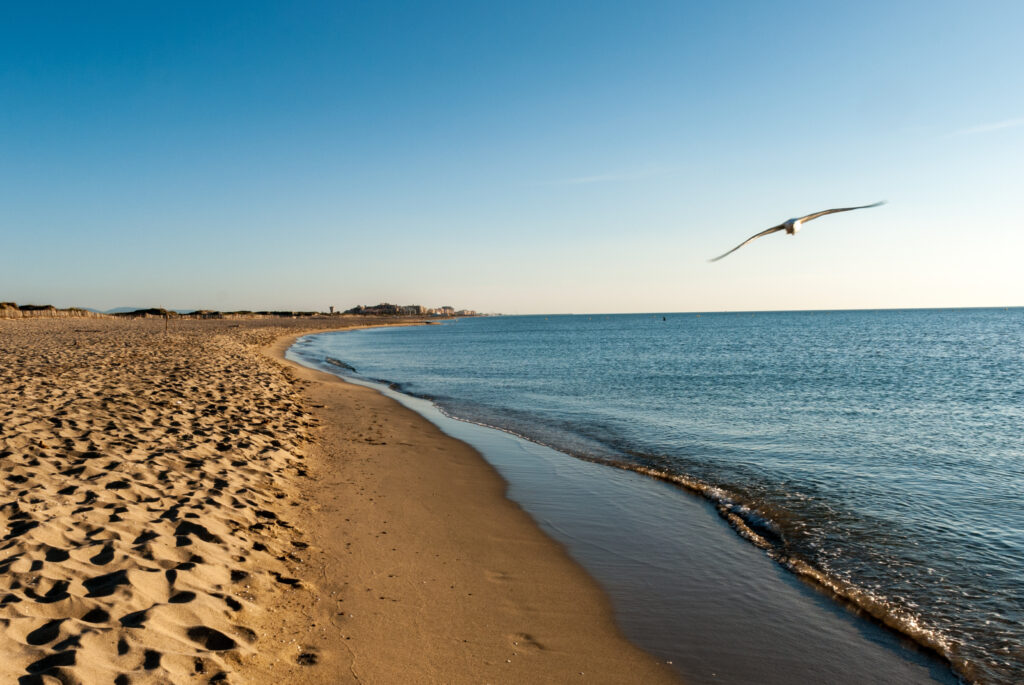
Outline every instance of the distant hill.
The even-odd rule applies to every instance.
[[[110,309],[101,313],[111,314],[128,313],[143,309],[147,309],[144,307],[118,307],[116,308]]]
[[[130,313],[142,310],[149,309],[149,307],[119,307],[107,310],[101,313],[109,314]],[[170,310],[182,314],[190,313],[197,310],[195,309],[176,309],[174,310]],[[90,310],[94,312],[99,310]]]

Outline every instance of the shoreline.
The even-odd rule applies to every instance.
[[[307,462],[313,478],[304,487],[313,505],[310,563],[318,570],[320,595],[342,600],[308,608],[316,624],[333,620],[346,649],[317,648],[323,668],[303,670],[304,682],[336,682],[339,671],[373,682],[563,682],[575,679],[602,682],[681,682],[672,669],[628,641],[619,630],[605,590],[554,540],[544,533],[521,507],[506,496],[507,483],[475,449],[441,432],[422,416],[375,391],[284,359],[284,352],[303,334],[284,335],[263,352],[287,365],[303,386],[303,395],[320,421],[320,433]],[[355,567],[334,578],[327,568],[347,562]]]
[[[602,490],[609,498],[605,512],[634,496],[645,497],[650,489],[676,491],[656,506],[678,508],[678,520],[637,517],[638,530],[667,530],[681,524],[688,527],[710,514],[716,532],[704,531],[688,544],[671,544],[678,559],[685,559],[723,545],[743,547],[730,553],[747,557],[743,564],[724,559],[708,572],[717,576],[745,577],[742,582],[779,597],[758,600],[763,629],[787,633],[786,638],[762,640],[758,635],[747,634],[748,644],[764,661],[796,659],[807,673],[830,674],[841,682],[858,682],[851,673],[870,678],[872,665],[881,683],[899,674],[897,682],[946,682],[954,679],[946,659],[924,647],[899,647],[905,637],[870,616],[849,616],[850,606],[822,587],[807,582],[783,568],[734,532],[706,498],[676,490],[680,486],[635,470],[612,469],[623,476],[608,474],[609,464],[587,459],[598,471],[577,482],[591,496]],[[632,583],[624,578],[645,574],[644,568],[629,568],[629,562],[610,570],[605,558],[631,546],[607,532],[598,540],[587,540],[589,522],[572,519],[588,516],[553,507],[537,491],[547,487],[528,471],[547,468],[543,461],[558,462],[556,479],[565,476],[566,463],[580,460],[510,432],[448,416],[427,399],[406,395],[385,383],[357,379],[350,382],[375,388],[438,425],[447,434],[474,446],[510,483],[509,497],[518,503],[568,550],[614,601],[617,620],[632,641],[676,666],[684,678],[725,677],[721,656],[734,648],[727,639],[704,643],[708,651],[717,653],[719,658],[683,657],[667,635],[674,635],[685,644],[701,642],[694,630],[679,625],[678,619],[644,616],[636,604],[649,604],[640,593],[688,594],[673,581],[687,582],[684,566],[679,577]],[[740,616],[752,611],[747,602],[729,597],[699,617],[708,630],[731,622],[711,618],[722,610]],[[636,560],[660,556],[658,534],[642,533],[649,545],[634,548]],[[726,595],[736,590],[737,582],[725,580],[705,582],[707,595]],[[757,665],[752,663],[733,671],[733,682],[746,682]],[[626,484],[605,487],[604,480],[626,482],[641,479],[643,495]],[[577,501],[578,510],[605,518],[586,501]],[[533,467],[520,464],[534,458],[522,450],[549,453],[536,459]],[[679,495],[701,502],[679,507]],[[766,682],[789,682],[784,674],[776,674]],[[784,626],[786,613],[803,626]],[[744,631],[733,625],[727,631],[736,639]],[[832,635],[826,639],[814,636],[815,630]],[[690,608],[684,600],[677,608],[682,613]],[[756,564],[761,575],[748,573]],[[513,458],[501,453],[517,452]],[[504,440],[490,434],[509,436]],[[316,363],[312,357],[302,363]]]
[[[850,618],[822,621],[822,607],[714,515],[666,484],[512,441],[491,450],[497,431],[458,421],[446,425],[410,398],[387,388],[368,388],[281,358],[297,337],[369,327],[412,323],[371,320],[344,323],[50,319],[0,322],[0,680],[53,678],[82,682],[727,682],[731,666],[762,674],[767,664],[788,664],[762,683],[851,672],[918,682],[930,666],[892,660],[899,650],[867,644],[879,637]],[[785,633],[784,645],[759,638],[766,633]],[[751,679],[733,668],[731,683]]]
[[[265,685],[287,682],[678,682],[675,673],[621,637],[602,589],[504,493],[506,483],[469,447],[450,438],[380,394],[267,356],[267,346],[285,347],[296,336],[339,329],[328,322],[204,321],[121,320],[45,318],[0,321],[0,404],[0,571],[0,680],[7,682],[246,682]],[[366,319],[345,325],[388,325],[388,321]]]

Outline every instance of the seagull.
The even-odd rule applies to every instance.
[[[883,200],[872,204],[861,206],[842,208],[837,208],[820,211],[797,218],[790,219],[781,224],[765,230],[754,235],[727,252],[708,261],[714,262],[723,258],[747,244],[760,237],[784,230],[790,235],[795,235],[800,229],[802,224],[825,215],[865,208],[876,207],[886,203]]]

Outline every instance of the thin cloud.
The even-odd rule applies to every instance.
[[[993,131],[1024,126],[1024,117],[1022,117],[970,127],[956,131],[950,134],[951,136],[972,135],[991,132]]]

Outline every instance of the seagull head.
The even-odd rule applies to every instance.
[[[794,235],[800,230],[802,223],[802,219],[794,218],[790,219],[784,223],[785,230],[788,235]]]

